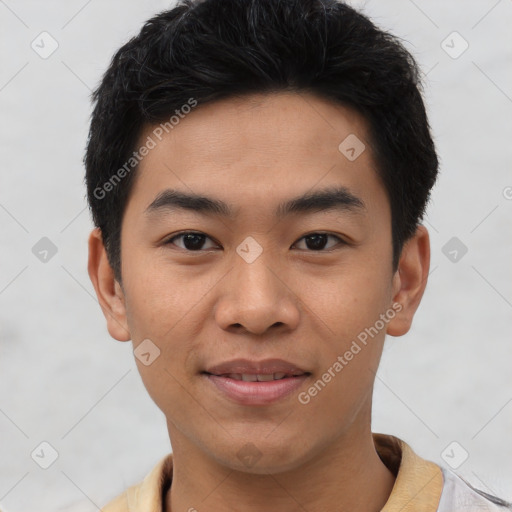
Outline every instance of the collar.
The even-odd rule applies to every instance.
[[[426,460],[417,455],[407,443],[395,436],[376,433],[372,433],[376,450],[382,461],[395,476],[396,480],[389,498],[381,512],[437,512],[444,484],[441,467],[434,463]]]
[[[395,436],[378,433],[372,433],[376,451],[383,462],[396,477],[395,483],[390,496],[381,512],[437,512],[443,486],[443,477],[441,468],[435,463],[425,460],[417,455],[408,444]],[[162,512],[165,496],[172,482],[173,461],[171,453],[162,458],[142,482],[129,488],[103,509],[104,512]]]

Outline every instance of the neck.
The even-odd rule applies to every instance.
[[[172,484],[165,498],[165,512],[197,511],[206,510],[213,512],[231,512],[238,509],[247,512],[275,509],[284,512],[294,512],[301,510],[316,512],[328,510],[368,512],[377,512],[383,508],[390,495],[396,478],[380,459],[376,451],[371,431],[362,432],[359,426],[346,432],[321,452],[302,464],[298,463],[290,470],[284,472],[261,474],[239,471],[218,463],[194,445],[176,429],[170,430],[173,450],[173,473]]]

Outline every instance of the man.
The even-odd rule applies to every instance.
[[[438,162],[419,88],[417,64],[400,43],[347,5],[331,0],[188,0],[146,22],[140,33],[117,52],[97,91],[85,161],[88,197],[96,227],[89,239],[89,273],[113,338],[132,342],[138,367],[147,391],[166,417],[172,449],[145,478],[106,506],[105,511],[312,511],[405,511],[504,510],[510,504],[475,489],[448,470],[419,457],[402,439],[371,432],[372,390],[386,335],[400,336],[408,332],[426,286],[430,260],[429,235],[421,222],[438,172]]]

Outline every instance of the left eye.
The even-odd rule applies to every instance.
[[[316,251],[320,251],[326,248],[326,242],[329,237],[336,239],[339,243],[344,244],[343,240],[337,236],[326,233],[313,233],[303,237],[298,241],[303,240],[307,241],[306,246],[310,249]]]
[[[164,243],[178,245],[173,242],[178,239],[182,239],[183,243],[183,246],[177,246],[188,251],[196,251],[214,248],[212,247],[204,247],[204,243],[206,239],[212,239],[203,233],[189,232],[184,232],[169,239]],[[341,245],[345,242],[337,236],[326,233],[313,233],[300,238],[299,242],[303,240],[306,242],[306,248],[315,251],[321,251],[326,248],[327,243],[327,239],[330,238],[337,240]]]

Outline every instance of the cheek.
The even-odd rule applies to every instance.
[[[192,268],[180,268],[169,264],[157,258],[141,258],[137,261],[135,257],[126,259],[126,276],[129,276],[125,283],[127,320],[134,340],[146,337],[163,340],[172,335],[173,331],[180,331],[183,320],[193,313],[195,306],[205,297],[215,284],[217,280],[207,274],[200,275]]]
[[[304,412],[309,422],[322,417],[323,428],[339,429],[340,422],[351,423],[356,417],[359,411],[371,398],[372,388],[382,351],[386,329],[376,329],[375,325],[387,306],[387,291],[389,284],[365,267],[365,271],[360,273],[353,271],[337,279],[326,280],[323,287],[317,287],[314,295],[309,292],[307,306],[314,314],[309,315],[311,319],[311,332],[315,332],[316,353],[321,357],[316,377],[303,397]],[[326,403],[331,413],[327,418],[324,414]],[[306,288],[307,280],[302,284]]]
[[[376,262],[370,262],[360,261],[323,277],[311,276],[303,273],[297,283],[302,283],[299,293],[301,300],[313,314],[312,319],[330,340],[335,340],[333,345],[337,349],[341,349],[354,338],[364,329],[373,325],[388,306],[391,295],[391,283]]]
[[[200,341],[203,337],[201,332],[208,318],[209,304],[209,293],[218,281],[217,276],[198,275],[189,269],[185,271],[165,264],[156,264],[155,260],[144,262],[133,257],[126,259],[126,275],[131,277],[125,281],[125,299],[127,320],[136,355],[139,344],[149,339],[157,348],[158,357],[148,366],[136,358],[136,362],[144,384],[154,401],[160,406],[164,406],[163,401],[177,404],[182,398],[183,386],[187,387],[188,380],[197,373],[197,368],[194,364]]]

